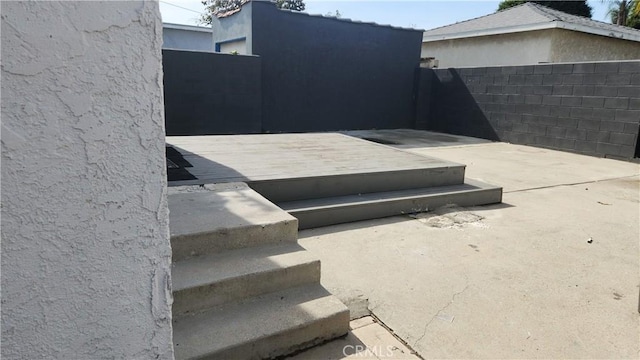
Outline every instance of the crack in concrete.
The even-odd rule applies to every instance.
[[[589,181],[570,183],[557,184],[530,188],[513,190],[509,191],[503,191],[503,194],[508,193],[524,192],[528,191],[545,189],[570,186],[590,184],[608,181],[612,181],[636,177],[638,175],[629,175],[625,176],[617,177]]]
[[[455,300],[455,298],[459,295],[463,293],[469,288],[468,280],[467,278],[466,284],[464,288],[458,292],[454,293],[449,302],[444,306],[437,311],[425,325],[424,327],[423,334],[416,340],[412,346],[415,349],[417,345],[426,335],[427,330],[431,323],[436,319],[439,314],[451,305],[452,305]]]

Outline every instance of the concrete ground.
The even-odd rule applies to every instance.
[[[420,140],[426,133],[406,132],[393,138],[403,150],[467,164],[467,177],[504,186],[503,204],[465,209],[450,207],[417,216],[403,216],[300,231],[299,243],[322,260],[322,285],[355,309],[367,304],[370,311],[423,358],[638,358],[640,354],[638,300],[640,277],[639,269],[640,168],[638,164],[504,143],[490,143],[458,137],[450,143],[440,136],[438,146],[427,146]],[[312,350],[306,358],[342,358],[329,345]],[[380,340],[379,347],[388,343]]]

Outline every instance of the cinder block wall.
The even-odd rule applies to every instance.
[[[416,124],[425,129],[515,143],[545,147],[591,155],[628,159],[638,155],[637,145],[640,122],[640,61],[561,64],[546,64],[526,66],[491,67],[448,69],[421,69],[421,76],[432,77],[431,94],[419,96],[430,103],[428,119],[417,119]]]

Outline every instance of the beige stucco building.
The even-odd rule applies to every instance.
[[[519,65],[545,63],[640,59],[640,31],[630,28],[592,20],[587,18],[568,14],[533,3],[525,4],[482,17],[430,30],[424,32],[421,54],[423,58],[435,58],[439,67],[497,66],[504,65]]]

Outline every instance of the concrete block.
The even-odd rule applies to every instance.
[[[546,136],[551,137],[559,138],[561,137],[565,137],[566,133],[566,128],[562,127],[552,126],[548,126]]]
[[[525,95],[518,94],[516,95],[508,95],[508,102],[512,104],[524,104],[525,100]]]
[[[639,134],[640,132],[640,124],[628,123],[623,123],[624,127],[623,126],[623,131],[624,133],[633,134]]]
[[[551,105],[549,114],[550,116],[561,117],[569,117],[570,115],[571,108],[566,106],[552,106]]]
[[[594,119],[604,121],[614,121],[615,119],[615,110],[609,109],[592,109],[592,114],[591,118]]]
[[[619,62],[601,62],[595,64],[595,71],[596,73],[600,73],[611,74],[618,73],[619,66]]]
[[[592,73],[594,73],[595,69],[595,63],[575,63],[573,67],[573,72],[577,74]]]
[[[552,66],[550,65],[538,65],[534,67],[534,74],[551,74],[552,72]]]
[[[508,113],[506,114],[505,115],[505,120],[514,123],[518,123],[522,120],[522,116],[521,114],[513,113]]]
[[[630,85],[640,85],[640,74],[632,74],[631,77],[630,81]]]
[[[551,106],[547,105],[536,105],[532,112],[534,115],[543,116],[548,116],[550,113]]]
[[[565,74],[563,78],[563,84],[578,85],[584,84],[583,83],[583,75],[581,74]]]
[[[320,283],[320,261],[296,243],[283,245],[261,246],[228,251],[219,254],[205,255],[174,263],[172,270],[173,298],[173,315],[177,316],[198,312],[226,303],[307,284]]]
[[[520,86],[518,86],[518,93],[525,95],[532,95],[534,92],[534,86],[524,85]]]
[[[570,96],[563,96],[561,100],[561,104],[564,106],[581,106],[582,102],[582,97]]]
[[[625,124],[626,123],[614,121],[602,121],[601,120],[599,129],[602,131],[613,132],[624,132]]]
[[[555,95],[569,95],[573,94],[573,87],[569,85],[553,85],[553,89],[552,94]]]
[[[584,107],[580,107],[578,108],[571,108],[570,116],[573,118],[582,119],[591,119],[592,115],[593,109]]]
[[[640,98],[640,86],[625,86],[623,87],[618,87],[617,90],[617,96],[620,97]]]
[[[579,152],[587,154],[595,154],[597,149],[597,144],[596,142],[586,141],[576,141],[574,149]]]
[[[536,66],[525,65],[527,66],[516,66],[516,74],[533,74],[534,72],[534,67]]]
[[[640,110],[616,110],[615,115],[615,120],[618,121],[624,122],[639,123],[640,121]]]
[[[631,134],[615,132],[611,132],[610,134],[609,141],[611,143],[621,145],[635,145],[636,136],[635,134]]]
[[[542,85],[543,83],[543,75],[526,75],[525,77],[525,81],[527,85]]]
[[[608,85],[630,85],[631,77],[627,74],[607,74],[605,84]]]
[[[635,145],[630,146],[628,145],[621,145],[620,148],[620,156],[623,158],[627,159],[631,159],[635,157]]]
[[[604,97],[598,97],[586,96],[582,98],[582,106],[592,108],[602,108],[604,105]]]
[[[563,81],[563,75],[561,74],[546,74],[548,75],[543,75],[543,85],[562,85]]]
[[[486,69],[486,73],[489,75],[494,75],[492,76],[500,75],[502,74],[502,70],[501,67],[497,66],[493,66],[495,67],[487,67]]]
[[[525,95],[525,103],[528,104],[542,104],[542,95]]]
[[[533,89],[533,93],[537,95],[548,95],[552,94],[553,90],[553,87],[549,85],[541,85],[537,86],[534,86]]]
[[[561,103],[561,99],[563,99],[559,96],[549,95],[543,95],[542,103],[546,105],[560,105]]]
[[[546,135],[547,131],[547,125],[535,124],[530,124],[528,125],[529,133],[536,135]]]
[[[605,98],[604,103],[604,107],[607,109],[622,109],[620,110],[628,109],[629,105],[629,99],[625,98]]]
[[[509,75],[509,80],[508,84],[511,85],[524,85],[526,84],[524,75],[517,75],[513,74],[515,75]]]
[[[541,146],[545,147],[554,148],[555,146],[555,139],[550,137],[544,136],[537,136],[535,139],[535,144]]]
[[[571,74],[573,71],[573,64],[553,64],[552,67],[552,73],[555,74]]]
[[[600,73],[596,73],[592,74],[584,74],[583,79],[583,84],[586,85],[600,85],[605,84],[606,80],[606,74]],[[598,65],[597,63],[596,66]]]
[[[508,81],[509,75],[505,75],[499,74],[498,75],[494,75],[493,79],[493,84],[498,85],[504,85],[508,84]]]
[[[611,144],[607,143],[603,143],[599,142],[596,149],[597,152],[606,156],[607,155],[619,156],[621,152],[620,149],[621,151],[620,145]]]
[[[555,147],[565,150],[575,150],[576,140],[572,139],[564,138],[558,138],[556,139],[555,140]]]
[[[175,356],[177,360],[198,358],[219,359],[262,359],[280,357],[304,349],[348,333],[349,313],[345,305],[319,285],[292,288],[288,290],[264,295],[250,299],[246,302],[225,304],[194,316],[184,316],[173,320],[173,333]]]
[[[594,86],[594,94],[592,94],[596,96],[613,97],[617,97],[618,88],[614,86],[608,86],[602,85],[604,86]]]
[[[516,67],[514,66],[506,66],[502,67],[502,74],[507,75],[517,74],[516,73]]]
[[[587,130],[586,139],[587,141],[598,142],[608,142],[609,136],[610,133],[605,131],[591,130]]]
[[[579,129],[592,130],[598,130],[600,125],[600,121],[596,120],[586,119],[580,119],[578,122],[578,127]]]
[[[473,68],[471,69],[472,75],[485,75],[487,72],[487,68],[485,67],[476,67],[478,68]]]
[[[634,61],[630,62],[620,62],[618,72],[621,73],[640,73],[640,61]]]
[[[571,95],[578,96],[594,96],[595,88],[595,86],[591,85],[577,85],[573,87],[573,94]]]
[[[513,104],[501,104],[500,109],[500,111],[506,114],[511,113],[515,113],[516,111],[516,106]]]
[[[492,96],[492,101],[495,103],[500,104],[504,104],[508,103],[509,97],[509,95],[500,94],[496,94]]]
[[[582,129],[572,128],[566,128],[565,136],[569,139],[580,140],[586,140],[586,130]]]
[[[578,119],[566,117],[558,117],[557,119],[556,117],[556,122],[557,126],[563,127],[568,129],[570,128],[574,128],[574,129],[578,127]]]
[[[479,84],[486,84],[484,85],[494,84],[494,77],[491,75],[484,75],[479,78]]]
[[[511,131],[515,132],[526,133],[528,132],[528,124],[522,123],[513,123],[511,129]]]
[[[487,85],[487,93],[490,94],[501,94],[503,93],[503,89],[502,86],[498,85]]]
[[[512,94],[520,94],[521,86],[511,85],[505,85],[503,86],[502,87],[502,93],[505,94],[509,95]]]

